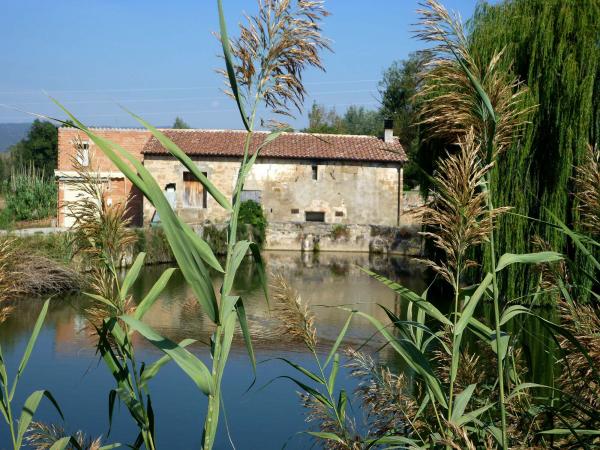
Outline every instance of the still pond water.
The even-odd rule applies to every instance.
[[[257,383],[246,393],[253,379],[251,367],[240,336],[236,336],[222,385],[229,432],[237,449],[280,449],[285,443],[289,449],[309,448],[313,442],[297,432],[308,429],[294,384],[284,379],[269,382],[282,375],[295,375],[281,362],[268,359],[282,356],[311,369],[314,365],[313,359],[300,344],[277,332],[278,319],[269,312],[250,263],[241,267],[235,288],[244,297],[258,361]],[[102,436],[105,444],[116,442],[132,444],[138,432],[125,408],[117,408],[110,437],[106,437],[108,426],[108,393],[113,387],[113,379],[95,353],[94,344],[86,329],[86,321],[82,311],[87,301],[82,295],[53,300],[45,324],[19,387],[15,405],[21,405],[27,395],[36,389],[49,389],[58,401],[65,415],[65,427],[70,433],[80,429],[92,436]],[[280,252],[267,253],[265,257],[269,272],[280,272],[311,306],[316,315],[322,353],[326,354],[346,319],[347,313],[335,306],[347,305],[386,320],[377,302],[392,310],[402,309],[401,302],[392,291],[360,271],[359,266],[367,267],[398,281],[419,293],[425,288],[420,266],[413,261],[401,258],[370,257],[364,254],[322,253],[318,255]],[[178,367],[171,363],[163,368],[150,385],[156,417],[157,447],[165,449],[192,449],[200,447],[206,399]],[[206,343],[212,331],[211,323],[203,314],[180,274],[176,273],[160,299],[143,319],[160,333],[175,341],[190,337]],[[40,309],[42,300],[26,300],[0,328],[0,340],[10,374],[14,374]],[[357,346],[368,340],[375,331],[367,322],[355,319],[345,342]],[[135,289],[139,298],[148,291],[166,267],[146,267]],[[135,341],[140,360],[151,363],[163,355],[141,337]],[[43,401],[36,419],[61,424],[59,416]],[[231,448],[223,418],[215,449]],[[188,348],[208,364],[209,352],[205,345],[198,343]],[[339,384],[351,391],[356,385],[346,372],[339,371]],[[0,449],[9,448],[8,430],[0,424]],[[365,349],[375,352],[382,342],[370,339]],[[379,356],[385,360],[393,357],[384,349]]]

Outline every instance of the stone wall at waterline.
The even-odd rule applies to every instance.
[[[421,254],[421,238],[418,233],[420,229],[419,224],[414,224],[397,227],[370,225],[353,225],[310,223],[270,222],[267,231],[265,249],[270,250],[292,250],[308,252],[324,251],[345,252],[365,252],[377,254],[398,254],[412,256],[417,256]]]

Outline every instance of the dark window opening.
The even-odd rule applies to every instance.
[[[318,167],[317,165],[313,165],[311,166],[312,174],[312,179],[314,180],[318,180]]]
[[[184,207],[207,208],[207,193],[202,183],[190,172],[184,172],[183,175],[184,188],[183,197],[183,203]],[[202,173],[206,176],[207,176],[207,173]]]
[[[336,211],[335,214],[336,217],[342,217],[344,216],[344,212],[342,211]]]
[[[299,209],[293,208],[295,209],[291,209],[291,214],[299,214]]]
[[[306,211],[305,214],[305,220],[308,222],[325,222],[325,213],[323,212],[312,212]]]

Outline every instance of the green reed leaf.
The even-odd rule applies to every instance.
[[[418,295],[412,291],[389,279],[365,268],[360,267],[361,270],[373,278],[381,282],[400,295],[405,299],[408,300],[427,313],[431,317],[443,324],[452,326],[452,322],[446,317],[434,306],[428,301],[423,299]]]
[[[321,393],[307,385],[292,377],[288,376],[281,376],[277,378],[285,378],[290,380],[296,384],[308,394],[314,398],[325,406],[331,409],[335,408],[333,404],[324,396]]]
[[[514,305],[509,307],[502,313],[500,321],[500,326],[504,325],[517,316],[522,314],[526,314],[530,312],[530,309],[524,306],[520,305]]]
[[[342,389],[339,394],[337,408],[338,414],[343,424],[345,421],[346,414],[347,398],[347,394],[345,389]]]
[[[25,434],[28,429],[40,403],[43,397],[47,398],[59,414],[62,419],[65,420],[63,414],[57,402],[50,392],[46,390],[39,390],[32,393],[25,402],[18,422],[19,423],[17,437],[17,444],[16,448],[20,448]]]
[[[171,268],[164,271],[145,297],[138,305],[135,311],[134,316],[137,320],[141,320],[143,317],[156,301],[165,288],[176,269]]]
[[[167,354],[162,357],[153,363],[145,367],[141,375],[140,380],[140,387],[145,388],[148,382],[156,376],[162,367],[172,360],[170,355]],[[183,339],[178,345],[183,348],[184,348],[198,341],[192,339]]]
[[[54,442],[50,448],[50,450],[65,450],[71,443],[71,439],[73,439],[69,436],[68,436],[61,438]]]
[[[135,282],[139,276],[141,270],[144,264],[146,253],[140,252],[137,256],[132,265],[128,271],[125,277],[121,286],[120,293],[120,297],[122,301],[124,301],[131,287]]]
[[[309,370],[285,358],[281,357],[278,357],[274,360],[279,360],[284,362],[306,376],[316,382],[326,387],[326,382],[323,378]]]
[[[340,437],[333,433],[329,432],[318,432],[310,431],[306,433],[308,434],[321,439],[329,440],[337,442],[341,444],[345,444],[345,442]]]
[[[124,108],[123,109],[127,112],[135,119],[153,134],[163,147],[177,159],[195,176],[206,189],[209,194],[225,209],[231,213],[232,208],[230,203],[228,200],[208,179],[189,156],[182,150],[170,139],[166,135],[134,113]]]
[[[476,387],[476,384],[469,384],[463,391],[456,395],[455,400],[454,406],[452,411],[451,420],[455,422],[463,415],[470,401]]]
[[[501,256],[496,267],[496,273],[513,264],[519,263],[528,264],[537,264],[554,262],[562,260],[563,256],[559,253],[550,251],[540,252],[524,254],[513,254],[507,253]]]
[[[254,351],[246,313],[244,303],[242,298],[239,298],[235,304],[235,308],[238,320],[248,355],[250,359],[254,375],[256,375],[256,360]]]
[[[477,288],[473,294],[469,299],[460,315],[460,318],[457,323],[454,333],[456,335],[462,334],[462,333],[467,326],[475,311],[477,305],[482,297],[488,289],[493,280],[493,274],[488,273],[484,279]]]
[[[33,329],[18,368],[17,373],[13,382],[11,391],[8,397],[8,402],[12,401],[18,382],[24,371],[28,363],[34,346],[37,340],[47,314],[50,300],[48,298],[44,303]],[[42,392],[42,396],[44,391],[37,391]]]
[[[213,392],[213,384],[210,372],[204,363],[184,348],[157,333],[147,325],[130,316],[124,315],[119,318],[147,339],[154,345],[166,354],[170,356],[175,363],[186,373],[203,393],[208,396]]]
[[[339,369],[339,355],[337,352],[334,357],[333,362],[332,368],[330,374],[327,385],[329,392],[332,393],[334,392],[335,383]]]
[[[324,364],[324,370],[328,366],[332,358],[336,353],[344,338],[346,334],[352,319],[354,315],[354,312],[351,312],[337,337],[335,342],[329,353],[327,358]]]
[[[250,123],[243,104],[243,100],[239,91],[236,76],[230,45],[223,8],[221,0],[217,0],[219,16],[220,32],[220,38],[222,46],[230,87],[238,107],[242,121],[246,130],[250,131],[251,129]]]

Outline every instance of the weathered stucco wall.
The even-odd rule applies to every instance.
[[[304,161],[265,159],[256,163],[248,177],[245,187],[245,191],[260,191],[260,199],[269,222],[305,222],[305,212],[323,212],[325,222],[331,224],[376,224],[394,226],[397,222],[398,200],[398,167],[391,164],[359,164],[332,162],[317,164],[317,180],[313,179],[313,164]],[[166,156],[146,155],[144,163],[164,190],[168,184],[176,184],[176,209],[183,219],[193,224],[199,224],[207,221],[220,222],[227,219],[227,213],[209,196],[206,207],[186,208],[183,203],[183,174],[186,170],[178,161]],[[228,198],[232,195],[239,166],[239,161],[223,158],[208,161],[196,159],[197,166]],[[144,201],[144,223],[149,223],[155,211],[150,202]]]

